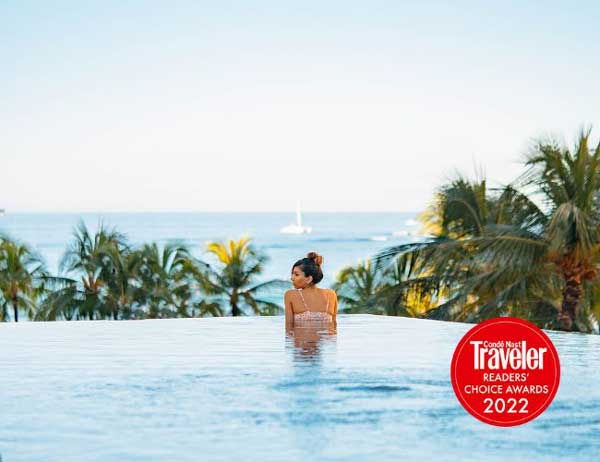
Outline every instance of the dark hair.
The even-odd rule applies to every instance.
[[[304,273],[306,277],[311,276],[314,284],[318,284],[323,278],[323,273],[321,267],[324,258],[315,252],[309,252],[306,258],[301,259],[295,262],[292,268],[292,272],[295,267],[299,267]]]

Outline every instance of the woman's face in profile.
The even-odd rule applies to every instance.
[[[304,273],[300,267],[293,267],[291,274],[291,281],[295,289],[301,289],[307,287],[312,281],[312,276],[306,277]]]

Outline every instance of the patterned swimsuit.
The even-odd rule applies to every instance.
[[[302,293],[302,289],[297,289],[301,297],[303,303],[306,310],[301,313],[294,314],[294,323],[301,325],[307,325],[330,323],[332,320],[332,315],[328,313],[329,301],[329,296],[327,296],[327,305],[325,311],[311,311],[309,310]]]

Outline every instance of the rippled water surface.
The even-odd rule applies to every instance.
[[[420,320],[359,315],[339,315],[337,333],[308,330],[286,337],[281,317],[265,317],[132,321],[102,321],[0,324],[0,402],[1,406],[0,447],[3,462],[28,461],[92,462],[97,461],[393,461],[404,460],[467,461],[596,461],[600,443],[600,337],[575,334],[548,333],[559,351],[562,369],[561,385],[552,406],[537,419],[520,427],[501,428],[485,425],[467,414],[455,399],[449,379],[449,365],[455,345],[471,325]]]

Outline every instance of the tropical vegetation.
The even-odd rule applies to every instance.
[[[570,331],[592,332],[597,329],[600,312],[598,269],[600,254],[600,144],[591,149],[589,145],[590,133],[589,129],[582,132],[572,150],[555,141],[537,141],[525,159],[523,174],[510,184],[491,189],[484,178],[472,180],[459,176],[440,188],[431,206],[421,217],[430,238],[389,248],[377,255],[372,273],[390,274],[391,268],[397,279],[394,283],[388,276],[373,288],[363,268],[341,271],[337,285],[343,290],[348,286],[363,298],[357,303],[351,300],[350,308],[364,303],[370,312],[384,312],[448,320],[475,322],[498,316],[517,316],[531,321],[542,327]],[[357,280],[363,280],[362,291],[356,292]],[[406,301],[413,299],[412,310],[406,308]]]
[[[262,271],[267,258],[264,254],[257,252],[250,244],[250,238],[243,238],[237,241],[231,239],[226,243],[217,242],[208,244],[207,250],[217,259],[216,269],[207,264],[204,273],[204,277],[200,278],[206,293],[217,297],[219,307],[217,311],[219,315],[226,313],[232,316],[239,316],[251,312],[256,315],[273,315],[281,312],[281,307],[268,296],[282,289],[289,288],[289,282],[280,280],[271,280],[258,283],[256,278]]]
[[[20,313],[32,320],[110,320],[213,316],[254,314],[266,315],[282,313],[282,307],[275,302],[281,297],[272,297],[271,290],[290,286],[287,282],[278,280],[264,281],[259,280],[267,257],[256,249],[248,238],[226,243],[212,242],[207,245],[207,253],[217,258],[217,265],[211,265],[192,256],[190,248],[182,242],[169,242],[161,247],[154,242],[132,247],[124,234],[100,224],[96,232],[92,232],[81,222],[75,229],[70,243],[60,262],[60,277],[49,274],[42,260],[27,247],[6,237],[0,238],[0,321],[19,320]]]
[[[18,323],[20,310],[31,317],[35,311],[35,302],[39,294],[43,292],[47,274],[41,258],[33,253],[26,245],[12,241],[5,237],[0,237],[0,321],[6,321],[12,319]]]

